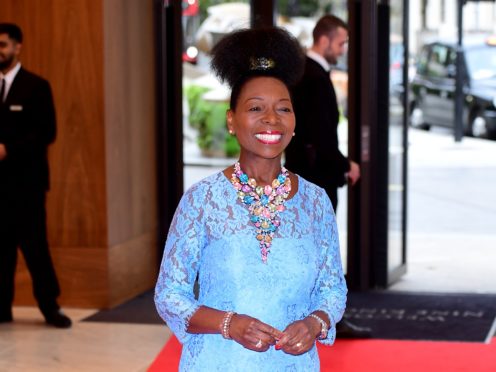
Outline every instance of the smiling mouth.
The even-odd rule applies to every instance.
[[[276,144],[280,142],[282,137],[282,134],[278,132],[264,132],[255,134],[257,140],[265,144]]]

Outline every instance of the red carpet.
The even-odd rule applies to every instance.
[[[330,347],[319,346],[319,353],[321,360],[321,372],[452,372],[496,372],[496,338],[493,338],[491,344],[471,343],[380,340],[338,340],[334,346]],[[176,372],[178,368],[181,346],[176,338],[172,337],[159,354],[147,372]]]

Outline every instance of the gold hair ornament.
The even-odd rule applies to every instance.
[[[268,58],[264,57],[259,57],[255,58],[254,57],[250,58],[250,70],[260,70],[264,71],[267,70],[272,69],[275,67],[275,63],[273,59]]]

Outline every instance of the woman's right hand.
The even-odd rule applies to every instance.
[[[255,318],[242,314],[235,314],[230,321],[229,334],[232,339],[248,349],[255,351],[262,352],[266,351],[280,339],[283,335],[283,333],[275,328]]]

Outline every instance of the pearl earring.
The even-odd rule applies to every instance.
[[[292,135],[294,137],[296,134],[294,131]]]

